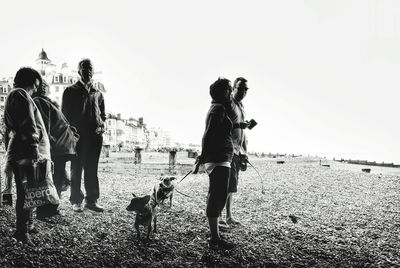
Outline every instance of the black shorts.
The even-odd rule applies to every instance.
[[[239,177],[239,173],[240,167],[239,165],[240,159],[238,155],[234,154],[231,164],[231,169],[229,183],[228,189],[228,193],[233,193],[237,192],[237,189]]]
[[[228,192],[228,186],[230,167],[218,166],[213,169],[213,170],[209,175],[209,181],[210,181],[208,197],[207,202],[207,207],[206,211],[207,217],[218,217],[225,205]]]

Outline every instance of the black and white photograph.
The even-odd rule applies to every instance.
[[[368,267],[400,267],[400,2],[395,0],[287,0],[221,1],[53,0],[5,0],[1,2],[0,73],[0,267]]]

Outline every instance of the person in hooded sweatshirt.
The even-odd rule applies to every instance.
[[[208,242],[211,249],[234,249],[234,244],[220,237],[218,223],[218,218],[225,204],[228,193],[228,186],[230,174],[231,163],[233,156],[233,147],[231,131],[233,125],[228,115],[230,107],[230,97],[232,89],[229,79],[220,78],[210,86],[210,94],[212,98],[211,106],[207,114],[204,134],[202,140],[202,150],[193,173],[197,174],[200,164],[204,164],[205,170],[209,176],[209,189],[208,193],[206,213],[208,220],[211,234],[211,238]]]

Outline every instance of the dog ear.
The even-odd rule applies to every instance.
[[[176,179],[176,177],[170,177],[170,179],[171,181]]]
[[[143,201],[146,205],[150,200],[151,196],[149,195],[147,195],[143,197]]]

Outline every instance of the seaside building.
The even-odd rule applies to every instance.
[[[120,114],[114,115],[108,112],[107,118],[105,124],[106,128],[104,136],[104,143],[108,145],[115,150],[125,149],[123,150],[133,151],[135,147],[145,148],[147,141],[147,135],[146,126],[143,122],[143,118],[139,118],[139,120],[132,118],[126,119],[122,119]]]
[[[144,125],[143,117],[124,119],[121,118],[121,114],[114,114],[107,111],[107,118],[105,124],[104,145],[108,145],[114,149],[119,150],[121,149],[131,151],[136,147],[151,149],[158,149],[172,146],[172,142],[169,133],[159,128],[155,128],[147,129],[146,123]],[[43,78],[49,85],[49,97],[60,105],[61,105],[63,93],[66,87],[70,86],[80,79],[77,69],[70,68],[68,64],[64,63],[59,66],[53,63],[43,48],[36,59],[34,68],[39,71]],[[0,79],[0,117],[3,117],[3,113],[7,96],[10,91],[13,87],[13,77]],[[101,80],[102,72],[95,72],[93,76],[93,84],[95,88],[99,90],[104,94],[107,92]],[[2,120],[0,123],[0,133],[2,128]]]
[[[9,92],[13,87],[13,78],[7,78],[9,79],[3,78],[0,81],[0,110],[3,111],[4,109],[6,99]]]
[[[163,130],[159,128],[154,128],[154,127],[148,129],[148,143],[147,148],[151,150],[153,150],[168,147],[173,147],[172,141],[169,132]]]

